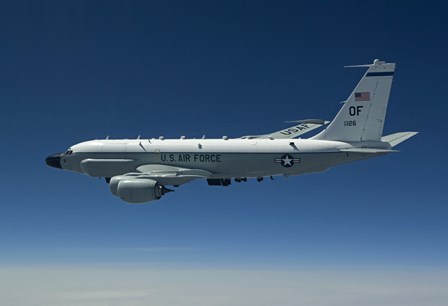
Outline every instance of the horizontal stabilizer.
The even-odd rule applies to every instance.
[[[342,149],[338,150],[341,152],[358,153],[374,154],[379,153],[384,153],[399,152],[396,150],[381,149],[369,148],[352,148],[350,149]]]
[[[416,135],[419,132],[398,132],[400,133],[395,133],[390,135],[384,136],[380,139],[382,140],[380,141],[387,142],[393,147],[399,144]]]

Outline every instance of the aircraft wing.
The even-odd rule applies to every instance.
[[[146,178],[154,180],[158,182],[163,185],[180,185],[191,181],[195,179],[208,178],[212,173],[204,170],[198,169],[191,169],[171,166],[155,164],[150,164],[137,167],[138,174],[134,173],[128,175],[137,176],[140,178]]]
[[[318,128],[329,123],[329,121],[318,119],[305,119],[307,120],[289,121],[287,122],[293,122],[297,123],[297,124],[288,128],[281,130],[262,135],[251,135],[240,137],[246,139],[261,139],[265,138],[284,139],[292,139]]]

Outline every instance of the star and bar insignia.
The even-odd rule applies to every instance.
[[[287,167],[287,168],[291,167],[296,163],[300,163],[300,158],[295,158],[291,155],[289,154],[285,154],[280,157],[282,158],[275,158],[274,161],[276,163],[280,163],[283,167]]]

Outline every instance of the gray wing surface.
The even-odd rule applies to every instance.
[[[279,139],[290,139],[298,137],[302,135],[320,127],[329,123],[329,121],[318,119],[305,119],[307,120],[290,121],[288,122],[293,122],[297,123],[297,124],[288,128],[266,134],[260,135],[251,135],[240,137],[246,139],[264,139],[268,138]]]
[[[192,169],[156,164],[149,164],[140,166],[136,169],[141,173],[135,175],[141,178],[146,178],[154,180],[158,182],[163,185],[180,185],[191,181],[195,179],[204,179],[209,177],[212,173],[204,170],[198,169]]]

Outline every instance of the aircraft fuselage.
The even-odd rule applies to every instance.
[[[210,178],[223,178],[256,177],[283,175],[298,175],[306,173],[323,171],[332,166],[369,157],[377,156],[379,154],[363,154],[340,152],[340,149],[355,148],[353,144],[345,142],[301,139],[162,139],[110,140],[106,139],[83,142],[71,147],[72,154],[61,154],[61,169],[84,173],[96,177],[111,177],[135,171],[140,166],[150,164],[162,165],[193,169],[201,169],[211,173]],[[378,142],[376,146],[386,148],[387,144]]]

